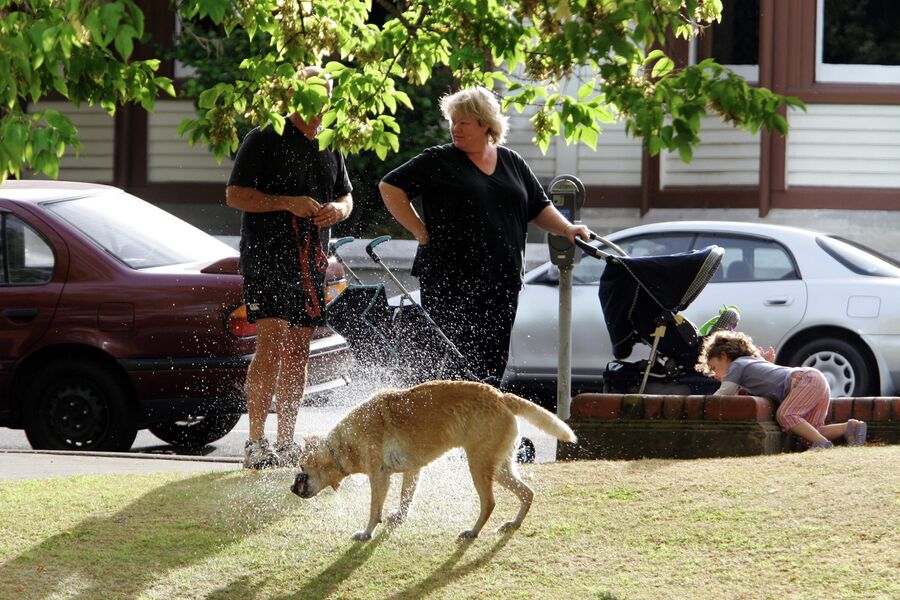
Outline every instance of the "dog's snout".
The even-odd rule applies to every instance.
[[[303,498],[305,493],[308,479],[308,474],[301,472],[296,475],[294,483],[291,488],[291,491],[299,497]]]

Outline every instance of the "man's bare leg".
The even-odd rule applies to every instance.
[[[257,332],[256,351],[247,372],[245,385],[249,422],[249,439],[252,441],[264,438],[265,424],[276,387],[276,381],[279,368],[281,349],[284,345],[283,339],[287,330],[287,322],[277,318],[265,318],[257,321]]]
[[[307,376],[307,367],[310,344],[314,329],[309,327],[299,327],[286,329],[275,393],[276,400],[277,422],[277,445],[281,445],[293,442],[297,417],[303,398]]]

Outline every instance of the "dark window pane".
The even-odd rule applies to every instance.
[[[706,29],[697,40],[697,61],[712,57],[720,64],[733,65],[758,65],[759,45],[759,19],[760,9],[759,0],[723,0],[722,22]]]
[[[894,0],[824,0],[823,49],[823,63],[834,64],[900,65],[900,2]]]
[[[52,278],[54,263],[53,251],[43,238],[30,227],[15,216],[9,215],[5,220],[3,244],[8,283],[13,284],[39,284],[48,282]]]

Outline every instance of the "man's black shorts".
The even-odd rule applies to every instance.
[[[279,277],[267,277],[263,276],[245,277],[244,284],[244,299],[247,306],[248,322],[253,323],[260,319],[273,317],[287,320],[290,327],[315,327],[325,325],[325,295],[324,290],[325,274],[314,271],[309,282],[299,281],[288,281]]]

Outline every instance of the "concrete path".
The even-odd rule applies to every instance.
[[[58,451],[12,451],[0,451],[0,480],[64,477],[83,474],[110,474],[147,473],[165,471],[200,472],[241,469],[240,457],[207,457],[167,456],[131,453],[86,453]]]

